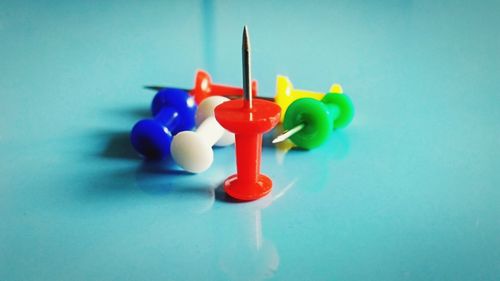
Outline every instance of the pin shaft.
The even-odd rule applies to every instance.
[[[144,88],[150,90],[159,91],[165,89],[175,89],[182,90],[188,92],[192,91],[190,89],[180,88],[170,87],[164,86],[150,85],[146,85],[148,86],[144,86]]]
[[[296,133],[303,129],[306,126],[304,125],[306,124],[302,123],[293,128],[284,132],[275,138],[272,142],[273,143],[277,143],[282,142],[294,135]]]
[[[252,109],[252,86],[251,79],[252,81],[251,74],[251,54],[250,41],[248,33],[247,26],[244,26],[243,32],[242,49],[242,58],[243,78],[243,82],[244,98],[247,102],[248,107]]]

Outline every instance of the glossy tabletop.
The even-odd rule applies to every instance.
[[[22,1],[1,0],[0,13],[0,281],[37,280],[499,280],[500,273],[500,2],[494,1],[224,1]],[[259,83],[259,95],[274,96],[276,74],[288,75],[296,88],[327,91],[333,82],[340,83],[356,105],[356,118],[348,128],[334,133],[326,144],[316,150],[302,151],[270,144],[274,131],[263,138],[262,172],[274,179],[272,194],[252,203],[233,203],[220,188],[225,178],[235,172],[234,147],[216,149],[214,165],[201,175],[186,174],[170,162],[146,163],[131,148],[128,134],[135,121],[149,116],[149,103],[155,93],[142,88],[146,85],[192,86],[196,68],[207,69],[216,82],[241,85],[241,36],[243,24],[248,24],[252,42],[253,76]]]

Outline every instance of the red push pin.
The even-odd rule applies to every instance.
[[[199,104],[206,98],[210,96],[216,95],[227,96],[243,96],[243,89],[239,87],[217,84],[213,83],[211,78],[209,74],[202,70],[198,70],[196,74],[195,81],[195,87],[189,93],[195,98],[195,103]],[[255,88],[252,92],[252,95],[255,96],[257,89],[257,83],[254,79],[252,82],[252,87]]]
[[[205,98],[216,95],[221,96],[231,97],[243,95],[243,89],[239,87],[230,86],[230,85],[217,84],[213,83],[211,77],[208,72],[200,69],[196,72],[194,85],[194,89],[181,89],[187,92],[194,97],[196,104],[200,104]],[[172,87],[158,86],[145,86],[145,88],[157,91],[167,88],[171,88]],[[255,79],[252,83],[252,95],[256,97],[257,89],[257,82]]]
[[[224,183],[224,189],[227,194],[234,198],[245,201],[255,200],[264,196],[270,192],[272,187],[272,180],[267,176],[260,173],[260,165],[262,145],[262,134],[269,131],[276,126],[280,119],[280,106],[272,102],[260,99],[252,100],[252,90],[250,64],[250,48],[249,39],[246,26],[243,31],[243,44],[242,49],[243,61],[243,79],[244,99],[233,100],[221,104],[215,108],[215,117],[222,127],[235,134],[236,150],[237,174],[231,176],[226,179]]]

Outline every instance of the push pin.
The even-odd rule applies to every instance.
[[[196,131],[183,131],[174,136],[171,146],[171,154],[175,162],[185,170],[194,173],[199,173],[209,168],[213,161],[213,145],[220,146],[226,146],[234,143],[234,134],[227,131],[218,123],[214,116],[214,108],[218,105],[229,100],[228,98],[220,96],[212,96],[205,99],[199,104],[196,116],[196,123],[198,127]]]
[[[219,96],[243,96],[243,89],[238,87],[213,83],[209,73],[203,70],[198,70],[195,77],[195,84],[193,89],[180,89],[190,93],[194,98],[196,103],[199,104],[207,97],[216,95]],[[179,88],[174,88],[158,86],[146,86],[145,88],[153,90],[172,89],[177,89]],[[253,87],[252,95],[256,96],[257,90],[257,81],[253,80],[252,83],[252,89]]]
[[[223,103],[215,108],[215,117],[220,124],[229,131],[235,133],[236,147],[236,151],[237,173],[227,178],[224,183],[224,190],[232,197],[244,201],[255,200],[264,196],[270,192],[272,187],[272,182],[270,178],[260,173],[260,167],[262,144],[262,134],[269,131],[279,123],[280,111],[280,107],[275,103],[260,99],[252,99],[251,69],[250,46],[247,28],[245,26],[243,32],[242,54],[244,99],[233,100]]]
[[[280,105],[282,112],[285,113],[289,105],[296,100],[300,98],[310,98],[320,100],[325,96],[325,93],[310,91],[308,90],[294,89],[293,85],[287,76],[278,75],[276,81],[276,89],[275,102]],[[333,84],[330,89],[330,93],[340,94],[344,92],[340,84]],[[281,114],[281,121],[283,121],[285,114]]]
[[[179,132],[192,129],[195,124],[195,113],[197,107],[192,96],[181,90],[168,89],[159,91],[155,96],[152,103],[152,107],[153,119],[144,119],[135,124],[131,132],[131,143],[137,152],[150,159],[166,159],[170,154],[170,146],[173,136]]]
[[[282,134],[275,138],[272,142],[275,143],[281,142],[289,138],[294,144],[301,148],[310,149],[317,147],[323,143],[334,129],[338,129],[346,127],[352,120],[354,116],[354,107],[349,97],[344,94],[327,93],[320,101],[310,98],[302,98],[295,101],[288,107],[284,119],[283,126],[286,131]]]

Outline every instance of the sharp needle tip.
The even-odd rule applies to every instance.
[[[293,135],[301,130],[305,127],[304,123],[302,123],[298,125],[289,130],[285,131],[274,139],[272,142],[272,143],[276,143],[284,141],[289,138]]]
[[[273,144],[282,142],[287,139],[286,135],[286,131],[285,133],[278,136],[272,140],[272,142]]]
[[[156,86],[151,86],[148,85],[143,87],[145,89],[158,91],[162,89],[164,87]]]
[[[250,41],[248,29],[246,25],[245,24],[243,31],[242,49],[245,51],[250,51]]]
[[[242,47],[242,58],[243,78],[243,82],[244,98],[247,102],[247,106],[252,109],[252,93],[253,91],[251,81],[251,65],[250,44],[250,40],[248,34],[247,26],[245,25],[243,30]]]

